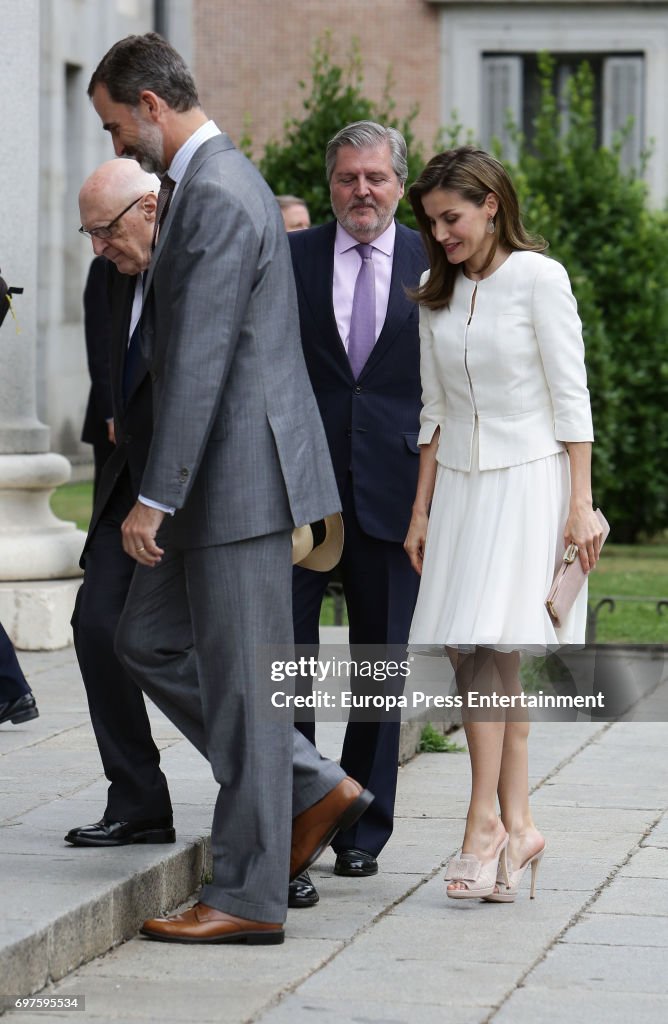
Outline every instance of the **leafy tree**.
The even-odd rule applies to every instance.
[[[553,61],[545,54],[540,59],[542,100],[531,145],[518,134],[519,157],[511,171],[519,189],[527,225],[550,241],[550,254],[564,263],[569,271],[584,327],[589,379],[597,440],[594,446],[594,494],[612,523],[615,541],[631,541],[665,528],[668,496],[668,223],[667,213],[650,209],[646,184],[633,172],[622,171],[619,158],[624,132],[609,150],[597,145],[591,69],[584,63],[569,82],[568,123],[565,131],[553,92]]]
[[[418,112],[415,106],[405,118],[396,118],[396,105],[391,96],[393,82],[389,70],[381,102],[377,104],[367,98],[363,91],[362,60],[358,42],[353,43],[346,69],[335,63],[332,56],[331,34],[327,33],[314,44],[310,85],[302,81],[298,85],[304,96],[302,103],[304,114],[300,117],[292,117],[285,121],[282,140],[269,142],[259,163],[260,170],[276,194],[295,193],[307,201],[313,223],[322,223],[332,217],[324,160],[326,146],[330,138],[342,127],[351,122],[368,119],[397,128],[405,137],[408,149],[409,183],[419,174],[425,162],[421,146],[416,142],[412,126]],[[397,215],[402,222],[414,226],[413,212],[404,198],[400,204]],[[252,144],[247,136],[244,141],[246,151]]]

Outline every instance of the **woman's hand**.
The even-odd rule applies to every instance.
[[[601,527],[592,507],[591,474],[591,442],[567,442],[570,469],[571,489],[569,513],[564,533],[565,547],[573,544],[577,545],[582,570],[587,573],[594,568],[599,558],[603,534]]]
[[[436,454],[438,447],[441,428],[437,426],[429,443],[420,445],[420,459],[416,495],[412,510],[412,516],[406,538],[404,542],[404,548],[415,571],[421,576],[424,555],[430,507],[434,491],[437,467]]]
[[[404,548],[408,556],[413,569],[421,576],[422,568],[426,538],[428,521],[428,516],[426,512],[413,512],[406,539],[404,542]]]
[[[599,558],[603,534],[601,526],[590,505],[575,505],[572,502],[564,533],[565,546],[568,547],[571,543],[577,545],[580,560],[583,570],[586,574],[594,568]]]

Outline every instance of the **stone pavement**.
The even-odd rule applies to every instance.
[[[531,737],[531,778],[536,821],[547,836],[547,851],[539,873],[536,901],[529,901],[527,884],[514,905],[447,900],[442,879],[444,864],[461,841],[469,782],[468,760],[464,754],[422,754],[401,768],[395,834],[382,856],[379,876],[363,880],[335,878],[332,855],[324,856],[312,872],[322,898],[315,909],[289,912],[283,947],[166,945],[135,936],[143,918],[188,899],[206,869],[206,834],[214,791],[206,764],[156,711],[152,717],[174,801],[178,841],[174,846],[128,847],[113,851],[72,849],[61,840],[69,826],[97,819],[103,807],[105,791],[73,651],[20,655],[38,700],[42,717],[20,726],[0,726],[0,992],[6,996],[86,997],[83,1013],[8,1010],[3,1019],[31,1024],[42,1021],[207,1022],[426,1024],[597,1022],[659,1022],[668,1019],[668,726],[662,722],[593,723],[584,721],[534,724]],[[325,754],[339,753],[342,726],[328,723],[319,730]]]

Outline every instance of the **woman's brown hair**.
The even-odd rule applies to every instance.
[[[494,241],[485,267],[490,264],[499,245],[511,251],[543,251],[548,245],[542,238],[530,235],[522,223],[516,191],[508,173],[500,162],[484,151],[471,146],[463,146],[434,156],[408,191],[408,198],[415,214],[429,259],[430,273],[428,281],[422,286],[408,293],[412,299],[434,310],[446,307],[450,303],[460,266],[449,264],[443,246],[435,240],[422,203],[422,197],[437,188],[455,192],[465,200],[481,207],[490,192],[497,196],[499,206],[495,217]]]

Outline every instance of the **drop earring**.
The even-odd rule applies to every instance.
[[[491,217],[488,220],[486,229],[488,234],[494,234],[495,230],[495,221],[493,217]]]

